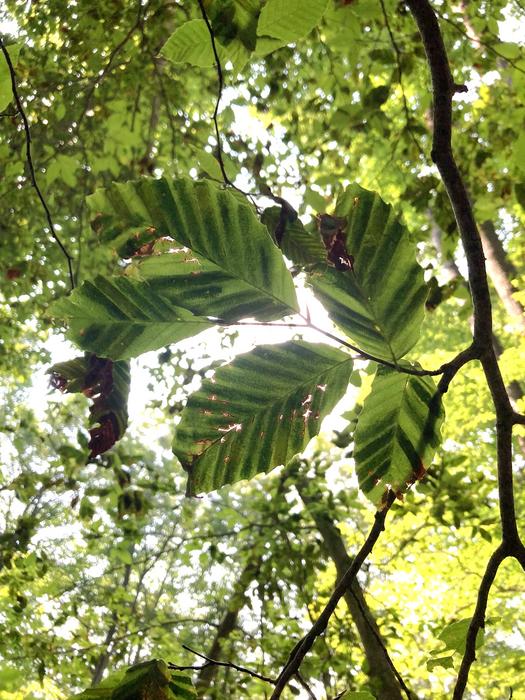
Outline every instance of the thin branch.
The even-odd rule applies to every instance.
[[[467,683],[470,667],[476,658],[476,641],[479,630],[485,627],[485,617],[489,593],[496,576],[498,570],[501,564],[506,557],[507,553],[503,545],[500,545],[491,556],[488,563],[478,591],[477,603],[475,609],[467,634],[465,653],[464,653],[454,689],[453,700],[462,700]]]
[[[518,424],[525,425],[525,415],[521,414],[517,412],[513,412],[513,420],[514,424]]]
[[[439,18],[454,28],[458,32],[471,41],[474,41],[485,48],[490,53],[504,61],[517,71],[521,73],[525,74],[525,70],[515,61],[506,57],[502,54],[490,44],[487,43],[478,38],[474,39],[462,26],[461,24],[451,19],[436,9],[435,11]]]
[[[275,684],[275,679],[265,676],[245,667],[236,664],[232,662],[219,661],[211,658],[195,650],[188,646],[183,644],[182,647],[186,650],[205,660],[207,662],[200,666],[179,666],[169,662],[169,667],[178,670],[201,670],[206,667],[213,665],[222,667],[231,668],[237,671],[247,674],[264,682],[272,684]]]
[[[424,158],[425,155],[419,142],[412,130],[410,124],[411,117],[405,92],[403,82],[403,75],[401,57],[401,51],[391,28],[385,5],[384,0],[380,0],[380,3],[385,24],[396,59],[397,70],[398,74],[398,82],[401,89],[404,113],[405,113],[406,127],[420,155]]]
[[[295,676],[298,682],[301,686],[306,692],[311,700],[317,700],[316,697],[308,684],[304,679],[298,671],[295,675]]]
[[[406,0],[417,24],[422,38],[431,74],[433,90],[433,143],[431,155],[439,170],[456,218],[467,261],[474,312],[473,348],[481,361],[487,384],[490,390],[496,414],[498,487],[502,539],[501,544],[490,559],[478,593],[477,605],[468,630],[466,647],[454,692],[454,700],[461,700],[467,683],[470,668],[475,658],[475,644],[478,631],[483,626],[489,592],[500,564],[507,556],[513,556],[525,567],[525,550],[518,533],[515,509],[512,464],[512,429],[515,417],[503,380],[493,345],[492,310],[482,244],[464,182],[454,157],[452,147],[452,100],[454,93],[464,91],[464,86],[455,85],[439,24],[434,11],[428,0]]]
[[[395,499],[395,493],[390,491],[383,509],[376,513],[374,523],[363,545],[353,560],[351,564],[336,586],[327,604],[318,618],[307,634],[293,649],[275,684],[275,688],[270,700],[276,700],[281,697],[282,692],[292,677],[297,673],[304,658],[311,648],[316,640],[326,629],[330,619],[342,597],[357,575],[367,557],[371,552],[380,535],[383,530],[387,513]]]
[[[198,0],[199,7],[203,18],[206,24],[209,33],[216,66],[218,81],[218,91],[214,111],[212,117],[214,125],[217,143],[217,158],[223,179],[226,184],[234,187],[226,172],[224,163],[220,132],[218,122],[218,114],[224,86],[224,80],[222,67],[216,44],[214,32],[210,22],[204,5],[203,0]]]
[[[349,588],[349,592],[355,601],[360,610],[365,621],[371,633],[375,638],[378,644],[381,648],[386,662],[391,669],[401,688],[406,695],[408,700],[412,700],[413,696],[400,673],[397,669],[390,655],[383,639],[376,628],[371,622],[363,606],[361,601],[351,586]]]
[[[3,54],[9,70],[10,75],[12,92],[19,113],[22,119],[25,134],[26,154],[26,159],[30,175],[31,182],[43,207],[51,235],[66,258],[71,289],[73,289],[75,285],[73,269],[73,259],[62,242],[54,226],[49,208],[37,181],[32,157],[31,146],[32,142],[29,123],[18,93],[16,78],[16,74],[9,53],[0,37],[0,48]]]
[[[371,354],[361,349],[357,346],[342,338],[313,324],[310,320],[302,316],[304,323],[288,322],[227,321],[220,319],[215,319],[216,325],[237,327],[248,326],[252,327],[293,328],[305,330],[313,330],[355,352],[361,359],[375,362],[396,370],[402,373],[414,376],[436,376],[443,375],[440,392],[445,394],[452,379],[462,366],[468,362],[479,357],[473,344],[459,353],[450,361],[433,370],[421,369],[397,364]]]
[[[138,0],[138,10],[135,22],[130,28],[124,37],[111,51],[107,62],[103,69],[96,76],[86,94],[82,112],[77,121],[76,129],[79,129],[90,107],[92,98],[95,91],[100,84],[112,69],[114,60],[130,39],[136,30],[140,27],[144,20],[145,8],[143,8],[141,0]]]

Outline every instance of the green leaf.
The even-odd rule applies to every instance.
[[[100,356],[120,360],[127,359],[197,334],[213,325],[207,318],[199,317],[156,294],[148,283],[121,277],[106,278],[98,275],[93,282],[87,281],[72,292],[70,296],[59,300],[52,305],[50,312],[56,318],[66,319],[70,323],[66,336],[84,350],[95,352]]]
[[[121,671],[113,675],[96,688],[87,690],[70,700],[95,700],[105,698],[112,700],[197,700],[197,695],[191,681],[190,677],[170,670],[167,664],[162,660],[155,659],[129,667],[123,675]]]
[[[520,57],[522,51],[522,47],[519,44],[511,42],[502,42],[494,45],[494,50],[501,56],[506,59],[510,60],[514,60]]]
[[[444,656],[446,657],[441,657],[429,659],[426,664],[427,670],[430,671],[437,667],[448,668],[453,668],[454,666],[453,660],[453,656]]]
[[[96,225],[103,239],[123,250],[132,240],[161,239],[158,246],[173,252],[137,258],[124,276],[100,277],[85,283],[68,297],[54,304],[50,312],[57,317],[70,320],[69,337],[82,348],[115,359],[128,358],[199,333],[220,319],[231,323],[247,317],[268,321],[296,311],[297,303],[293,281],[280,252],[245,200],[207,181],[144,179],[112,186],[89,197],[89,205],[97,212]]]
[[[204,172],[212,178],[222,182],[223,178],[222,172],[218,161],[215,156],[203,149],[195,149],[193,151],[200,167],[201,167]],[[228,177],[231,181],[235,180],[237,173],[235,164],[227,154],[222,154],[222,158],[226,173]]]
[[[256,53],[262,55],[301,38],[305,36],[319,23],[328,4],[328,0],[268,0],[261,11],[257,28],[257,33],[259,37],[256,48]]]
[[[440,440],[440,429],[444,416],[441,399],[431,378],[412,376],[380,365],[377,371],[369,394],[358,417],[355,439],[354,456],[359,484],[366,496],[379,508],[390,489],[400,496],[416,481],[422,478],[429,466]]]
[[[445,648],[435,652],[441,654],[446,651],[453,651],[462,655],[465,651],[467,633],[471,622],[471,618],[466,618],[448,625],[438,634],[438,639],[445,644]],[[476,640],[476,649],[480,648],[484,641],[484,629],[479,629]]]
[[[51,385],[67,393],[83,393],[93,401],[90,411],[90,441],[88,445],[91,457],[101,454],[111,448],[122,436],[127,428],[128,420],[127,404],[130,386],[130,370],[128,362],[115,362],[91,354],[66,362],[55,364],[48,372],[51,376]]]
[[[354,258],[353,270],[339,270],[319,264],[309,277],[312,288],[334,321],[365,351],[379,358],[397,363],[417,342],[424,313],[424,304],[427,294],[422,268],[415,261],[415,245],[411,242],[408,232],[391,208],[377,194],[364,189],[357,185],[350,185],[340,197],[337,203],[335,214],[347,222],[341,226],[347,253]]]
[[[318,433],[322,418],[329,413],[346,390],[352,367],[352,360],[347,354],[328,346],[297,342],[289,342],[281,345],[261,346],[249,353],[239,356],[230,364],[219,368],[213,378],[205,380],[200,390],[191,396],[184,410],[174,438],[174,452],[188,473],[188,493],[193,494],[210,491],[286,463],[306,446],[310,439]]]
[[[13,99],[11,77],[8,64],[3,53],[0,53],[0,111],[4,111]],[[22,47],[22,43],[6,46],[7,53],[8,53],[14,68],[18,61],[20,51]]]
[[[188,63],[191,65],[201,67],[210,67],[215,64],[215,60],[209,32],[204,19],[194,19],[186,22],[176,29],[166,42],[160,51],[161,55],[173,63]]]
[[[520,182],[518,183],[514,183],[514,189],[516,200],[525,211],[525,183]]]
[[[525,133],[521,132],[519,136],[515,142],[513,146],[511,159],[513,162],[517,170],[521,172],[525,172]]]
[[[368,108],[376,109],[380,107],[388,98],[390,93],[390,85],[381,85],[372,89],[366,94],[364,96],[363,101],[363,105]]]
[[[295,218],[294,220],[287,220],[285,224],[281,242],[281,250],[286,257],[293,262],[299,265],[306,265],[318,262],[325,254],[325,249],[319,234],[308,231],[299,219]],[[280,220],[281,214],[281,207],[270,207],[265,210],[262,215],[261,220],[267,227],[275,241],[275,232]]]

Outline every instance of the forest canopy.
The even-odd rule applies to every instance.
[[[525,693],[524,546],[520,535],[525,467],[525,106],[525,7],[517,0],[405,0],[87,0],[46,2],[7,0],[0,9],[0,374],[0,700],[292,698],[337,700],[509,699]]]

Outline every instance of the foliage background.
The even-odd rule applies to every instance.
[[[222,656],[276,676],[296,638],[308,627],[331,591],[336,574],[307,497],[341,532],[348,553],[357,551],[374,517],[369,504],[358,492],[349,450],[351,425],[343,418],[333,424],[344,436],[329,431],[308,450],[303,480],[291,480],[281,469],[190,502],[184,498],[183,472],[169,450],[175,416],[205,374],[254,340],[243,331],[209,331],[209,343],[168,347],[135,363],[131,428],[111,452],[87,463],[86,399],[48,392],[43,377],[51,362],[74,356],[50,321],[49,305],[69,290],[64,256],[52,240],[27,173],[24,136],[16,106],[8,97],[0,120],[2,168],[0,262],[2,285],[0,368],[2,375],[2,519],[0,587],[0,699],[65,697],[99,680],[107,670],[155,656],[190,665],[196,660],[181,644],[208,653],[228,611],[236,612],[231,631],[221,639]],[[432,299],[418,348],[418,360],[426,367],[437,367],[469,343],[471,306],[462,279],[464,263],[451,210],[430,157],[430,96],[422,46],[411,18],[398,3],[360,0],[353,3],[326,3],[313,30],[264,56],[226,55],[226,83],[219,120],[229,177],[254,192],[270,190],[290,199],[305,222],[332,207],[337,195],[350,180],[377,191],[400,209],[415,238]],[[90,226],[86,198],[98,187],[148,174],[220,178],[212,115],[218,88],[213,58],[172,64],[160,50],[178,26],[200,16],[195,2],[80,2],[68,9],[62,1],[27,4],[8,0],[2,19],[15,19],[16,29],[2,41],[21,47],[15,66],[19,89],[31,127],[33,162],[59,235],[73,257],[77,282],[119,269],[119,259]],[[460,655],[438,638],[445,626],[471,617],[482,568],[498,536],[493,414],[478,365],[470,364],[457,376],[445,398],[447,416],[442,445],[426,478],[395,506],[389,528],[359,580],[398,669],[419,698],[449,697]],[[436,5],[456,79],[470,90],[455,106],[455,148],[480,222],[491,221],[503,246],[508,280],[519,291],[523,282],[525,142],[522,130],[525,63],[521,44],[500,39],[503,17],[523,23],[523,10],[518,2],[450,3]],[[500,572],[490,600],[485,640],[473,673],[471,698],[497,699],[524,691],[522,607],[523,587],[517,562],[508,561]],[[367,668],[350,615],[342,604],[328,631],[305,662],[302,675],[328,696],[369,687]],[[523,319],[510,313],[494,287],[495,333],[502,347],[501,364],[508,385],[524,377]],[[259,681],[226,669],[216,672],[205,697],[266,697],[267,688]],[[228,52],[227,8],[236,3],[224,3],[214,19],[214,29]],[[523,512],[523,452],[516,441],[516,479],[519,513]],[[352,410],[356,392],[340,407],[343,414]],[[363,370],[364,392],[371,383]]]

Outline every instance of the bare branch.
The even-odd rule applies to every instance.
[[[431,74],[433,90],[433,145],[431,155],[439,170],[455,215],[467,260],[474,311],[474,337],[472,347],[481,361],[496,413],[498,485],[502,542],[490,559],[478,593],[476,609],[468,630],[466,647],[454,693],[454,700],[461,700],[468,680],[469,670],[475,658],[475,644],[478,631],[484,624],[486,606],[491,587],[500,564],[507,556],[513,556],[525,567],[525,549],[519,537],[516,520],[512,466],[512,428],[516,419],[503,380],[492,341],[493,336],[491,303],[482,244],[464,182],[454,157],[451,144],[452,130],[452,99],[455,93],[466,89],[454,83],[440,28],[434,11],[428,0],[406,0],[417,24],[423,41]]]
[[[223,667],[230,668],[249,675],[266,683],[275,684],[275,680],[269,677],[265,676],[245,667],[236,664],[232,662],[219,661],[211,658],[197,651],[186,645],[182,645],[183,648],[188,651],[205,660],[207,663],[200,666],[180,666],[173,663],[168,664],[170,668],[178,670],[201,670],[206,667],[212,665]]]
[[[3,54],[9,70],[11,82],[12,93],[19,113],[22,119],[25,134],[26,152],[26,159],[30,175],[31,182],[43,207],[51,235],[61,250],[67,261],[71,290],[75,285],[73,269],[73,259],[64,245],[59,236],[54,225],[49,208],[37,181],[31,150],[31,142],[32,142],[29,123],[18,93],[16,78],[16,74],[9,53],[0,37],[0,48]]]
[[[212,117],[215,129],[217,144],[217,159],[220,167],[221,173],[225,183],[233,187],[233,185],[226,172],[223,157],[221,138],[218,122],[218,114],[224,86],[224,81],[222,67],[216,44],[214,32],[206,12],[204,5],[203,0],[198,0],[199,7],[203,18],[206,24],[209,33],[216,65],[218,80],[218,92],[214,110]]]
[[[299,641],[292,651],[276,682],[274,692],[269,700],[276,700],[281,697],[282,692],[292,677],[297,673],[304,658],[311,648],[316,640],[326,629],[330,619],[341,599],[357,575],[361,567],[373,548],[383,530],[387,513],[395,499],[395,494],[390,491],[383,509],[376,513],[374,523],[363,545],[353,560],[351,565],[336,586],[327,604],[316,621],[303,639]]]

